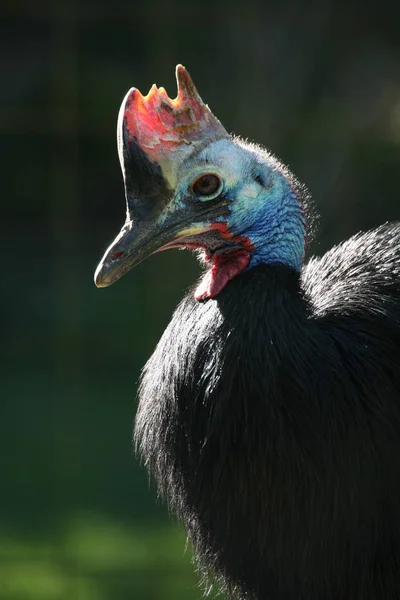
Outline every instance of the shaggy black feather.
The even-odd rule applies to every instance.
[[[400,598],[400,227],[394,224],[356,236],[319,259],[312,259],[300,274],[280,265],[259,266],[234,278],[217,298],[199,304],[190,292],[178,308],[143,373],[135,433],[138,449],[158,484],[159,490],[185,525],[202,570],[213,573],[229,596],[261,600],[392,600]]]

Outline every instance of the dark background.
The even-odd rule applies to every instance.
[[[200,597],[183,533],[159,504],[131,450],[131,428],[135,410],[135,390],[140,371],[186,288],[200,273],[193,255],[175,251],[152,257],[115,286],[101,291],[93,286],[93,272],[104,251],[124,222],[125,210],[122,179],[116,151],[115,124],[121,100],[132,84],[146,93],[154,81],[175,96],[174,66],[181,61],[190,71],[201,94],[228,130],[269,146],[309,187],[320,215],[320,232],[311,249],[316,253],[360,230],[400,218],[399,192],[400,141],[399,12],[387,3],[312,2],[243,0],[191,2],[175,0],[2,2],[0,32],[1,281],[1,382],[0,599],[5,600],[192,600]]]

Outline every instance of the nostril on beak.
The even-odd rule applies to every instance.
[[[117,251],[112,255],[112,259],[114,260],[117,259],[123,255],[125,253],[122,251]]]

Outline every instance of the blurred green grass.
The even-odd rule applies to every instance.
[[[101,515],[79,513],[63,519],[61,526],[39,540],[36,536],[19,535],[3,529],[0,542],[0,596],[2,600],[126,600],[135,598],[142,600],[161,600],[168,597],[177,600],[194,600],[201,597],[201,591],[197,586],[189,548],[186,544],[184,532],[177,526],[158,527],[151,530],[145,527],[139,527]]]

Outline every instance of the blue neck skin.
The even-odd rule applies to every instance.
[[[280,263],[299,271],[303,263],[305,248],[305,222],[301,203],[289,182],[283,173],[275,170],[273,178],[273,185],[268,189],[263,191],[255,198],[244,199],[240,204],[231,203],[231,214],[228,218],[228,227],[233,234],[247,237],[254,247],[251,260],[247,269],[263,264]]]

